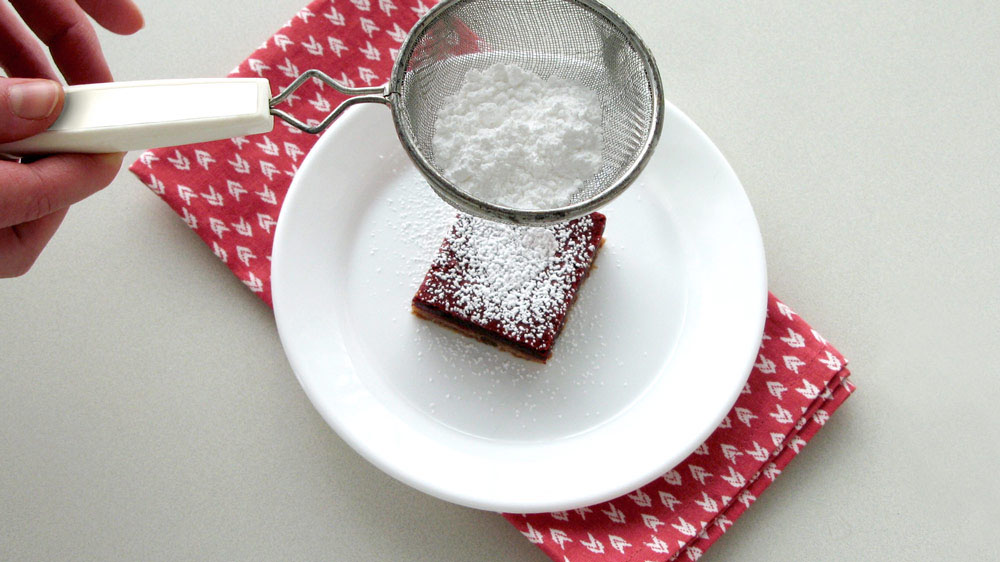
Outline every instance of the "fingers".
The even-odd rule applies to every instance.
[[[144,24],[144,19],[138,7],[130,0],[77,0],[78,5],[99,23],[104,28],[115,33],[126,35],[134,33],[141,29]]]
[[[27,272],[34,263],[41,252],[57,230],[68,210],[64,209],[30,222],[7,228],[0,229],[0,278],[20,276]]]
[[[124,153],[99,155],[67,154],[47,157],[29,164],[6,162],[0,162],[0,228],[27,223],[64,209],[107,186],[114,178],[120,168]]]
[[[49,80],[18,79],[0,79],[0,143],[22,139],[42,132],[54,122],[60,113],[64,99],[64,93],[60,83]]]
[[[43,50],[34,35],[30,32],[7,2],[0,2],[0,65],[8,76],[13,76],[29,78],[45,78],[54,80],[58,78],[51,66]]]
[[[55,63],[69,84],[108,82],[113,80],[94,31],[83,9],[72,0],[11,0],[11,4],[20,15],[24,22],[48,48]]]

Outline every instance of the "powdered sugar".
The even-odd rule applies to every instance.
[[[463,215],[459,219],[435,259],[418,295],[423,302],[440,307],[451,314],[519,342],[547,349],[558,334],[582,277],[586,274],[597,250],[593,243],[594,220],[590,215],[568,223],[542,228],[516,227]]]
[[[466,74],[464,83],[457,93],[445,101],[438,115],[433,143],[435,161],[449,179],[470,195],[489,202],[519,209],[551,209],[567,205],[600,168],[603,142],[601,105],[596,92],[561,78],[546,80],[515,65],[497,63],[482,71],[473,69]]]

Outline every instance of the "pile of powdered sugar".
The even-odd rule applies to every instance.
[[[444,102],[437,118],[435,134],[432,141],[435,161],[446,177],[469,195],[488,202],[518,209],[552,209],[568,205],[573,197],[600,168],[603,143],[601,103],[595,91],[560,78],[545,79],[514,65],[497,63],[483,71],[470,70],[458,92]]]

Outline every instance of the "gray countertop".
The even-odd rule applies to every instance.
[[[743,182],[763,230],[771,289],[849,356],[859,390],[703,560],[854,560],[999,559],[994,522],[1000,519],[998,398],[1000,299],[1000,174],[1000,10],[991,2],[862,2],[664,3],[651,0],[610,1],[650,42],[664,76],[667,98],[688,114],[720,147]],[[499,516],[451,505],[407,488],[369,465],[334,434],[310,405],[284,358],[270,309],[251,294],[177,217],[125,170],[110,187],[75,207],[29,275],[0,282],[0,556],[12,560],[94,559],[190,560],[542,560],[546,558]],[[293,14],[303,0],[263,2],[146,2],[147,28],[131,38],[100,34],[117,79],[223,76]]]

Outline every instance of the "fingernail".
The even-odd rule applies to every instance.
[[[58,101],[58,96],[60,87],[56,82],[48,80],[34,80],[18,83],[11,86],[8,91],[10,107],[14,114],[24,119],[42,119],[50,116]]]

